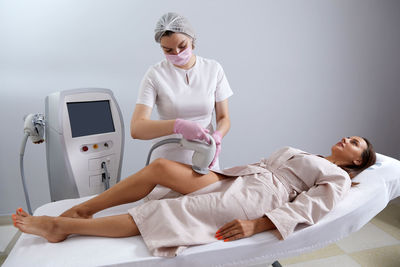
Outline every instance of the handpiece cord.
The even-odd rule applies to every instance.
[[[147,160],[146,162],[146,166],[149,165],[150,159],[151,159],[151,155],[154,149],[158,148],[158,147],[168,143],[180,143],[181,139],[179,138],[168,138],[170,139],[165,139],[158,142],[153,145],[150,150],[148,154]]]
[[[28,137],[29,137],[29,133],[25,132],[24,135],[21,146],[20,153],[20,170],[23,187],[26,201],[28,211],[31,216],[33,214],[31,208],[29,196],[25,180],[24,170],[23,161],[24,153]]]

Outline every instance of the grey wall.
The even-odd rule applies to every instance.
[[[44,112],[44,97],[52,92],[67,89],[86,87],[112,88],[121,107],[126,127],[126,146],[122,172],[123,177],[140,169],[144,164],[150,143],[130,139],[129,124],[141,79],[148,67],[164,58],[160,48],[153,40],[153,29],[158,18],[165,12],[176,11],[188,17],[198,34],[196,53],[204,57],[216,59],[222,64],[235,95],[230,99],[232,129],[223,141],[221,160],[224,167],[257,161],[283,145],[291,145],[314,153],[329,154],[331,145],[343,136],[360,135],[368,137],[374,144],[377,151],[400,159],[399,89],[400,79],[400,1],[351,1],[266,1],[260,0],[234,1],[230,0],[212,1],[153,1],[103,0],[90,1],[72,0],[56,1],[0,0],[0,114],[1,136],[0,173],[0,214],[9,214],[16,208],[25,205],[18,164],[20,144],[23,136],[23,116],[29,113]],[[44,145],[34,145],[28,142],[25,154],[25,168],[32,204],[36,208],[50,201],[46,170]]]

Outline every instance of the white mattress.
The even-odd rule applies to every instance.
[[[245,266],[263,263],[270,263],[276,260],[294,256],[320,248],[337,241],[358,230],[377,214],[384,209],[390,200],[400,196],[400,161],[383,155],[378,154],[377,163],[359,175],[355,180],[361,182],[358,186],[352,188],[350,192],[338,206],[318,223],[312,226],[301,226],[286,240],[278,240],[275,231],[264,232],[245,239],[232,242],[225,242],[219,241],[210,244],[190,247],[177,257],[173,258],[161,258],[151,256],[140,236],[125,238],[113,238],[78,236],[73,236],[60,243],[48,243],[45,239],[27,234],[22,234],[3,265],[5,267],[30,266],[155,266],[192,266]],[[40,207],[35,211],[34,215],[51,215],[56,216],[70,207],[89,198],[80,198],[60,201],[46,204]],[[126,204],[100,212],[95,216],[103,216],[124,213],[135,204]]]

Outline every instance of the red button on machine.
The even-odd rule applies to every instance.
[[[83,146],[82,149],[84,152],[88,151],[88,147],[87,146]]]

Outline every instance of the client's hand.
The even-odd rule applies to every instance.
[[[251,236],[258,233],[275,228],[275,225],[266,217],[256,219],[252,220],[234,220],[226,224],[219,229],[216,233],[215,237],[219,240],[223,239],[225,241],[231,241]]]
[[[226,224],[217,231],[215,237],[220,240],[220,239],[224,239],[224,242],[229,241],[240,239],[246,237],[252,236],[255,232],[255,225],[256,223],[252,220],[235,220]]]

